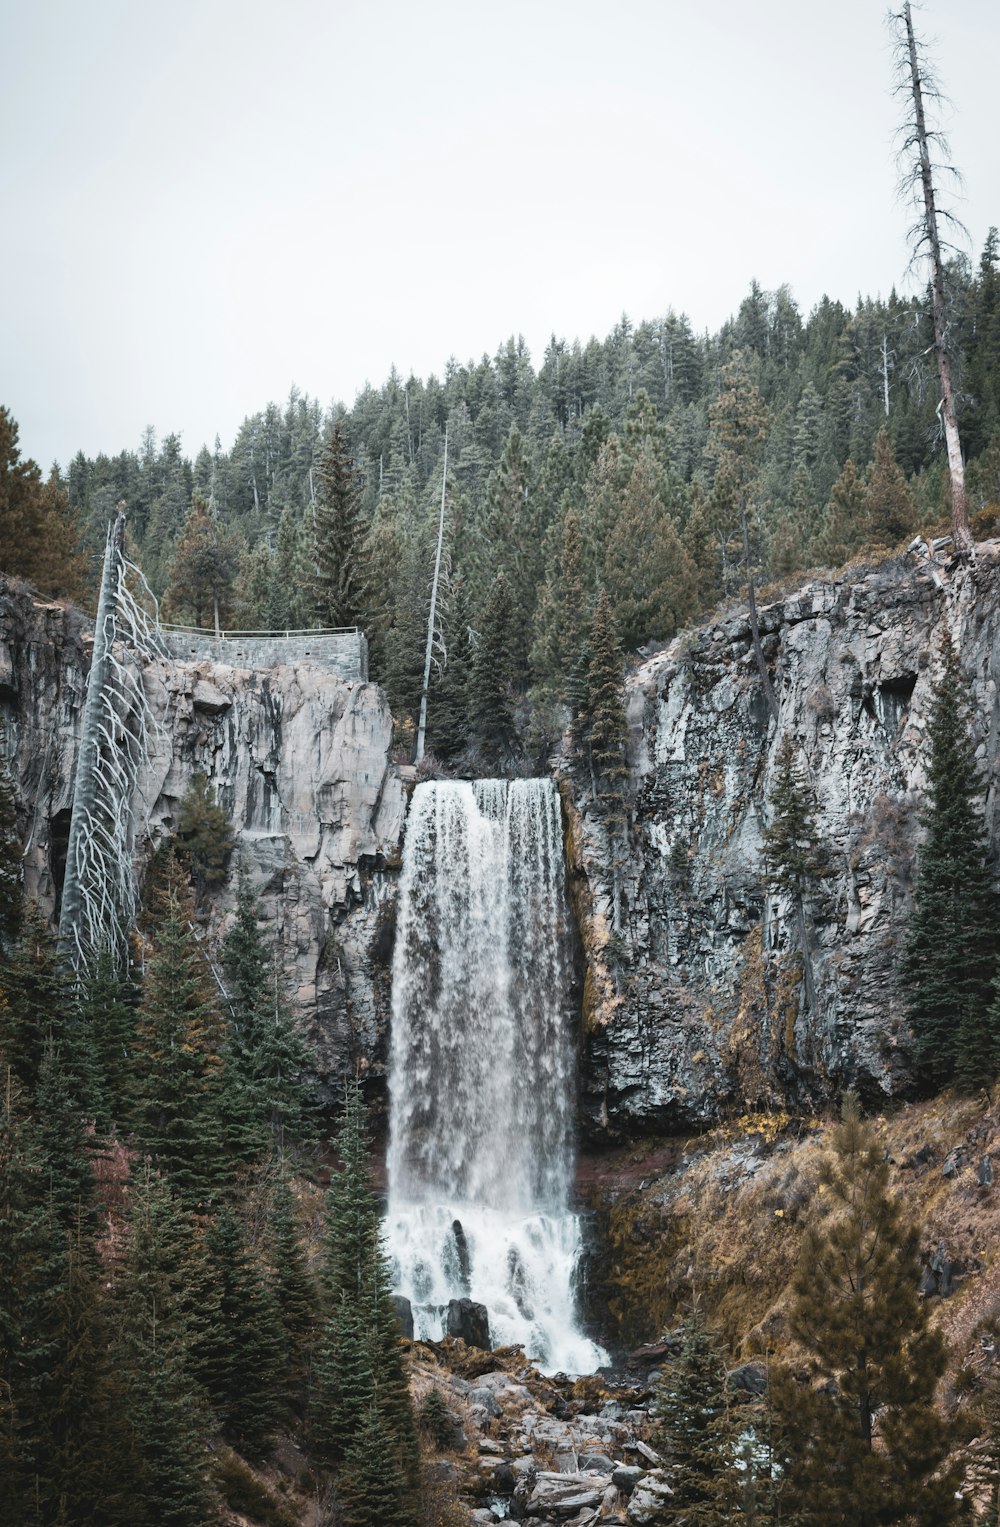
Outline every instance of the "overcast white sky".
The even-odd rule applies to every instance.
[[[889,51],[882,0],[713,0],[420,0],[160,0],[0,0],[0,292],[0,398],[20,422],[22,451],[43,463],[137,446],[145,424],[180,432],[189,455],[219,434],[228,447],[242,418],[297,386],[327,403],[382,381],[390,368],[439,375],[450,354],[467,361],[521,331],[539,364],[548,336],[603,337],[623,310],[637,321],[674,308],[713,331],[737,308],[753,277],[769,289],[788,281],[804,313],[825,292],[846,302],[904,283],[906,214],[894,201]],[[1000,48],[1000,6],[993,0],[928,0],[919,17],[956,110],[946,123],[966,184],[962,211],[977,259],[989,224],[1000,223],[995,77]]]

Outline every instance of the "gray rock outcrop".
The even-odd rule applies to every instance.
[[[197,773],[205,775],[236,832],[228,887],[211,902],[209,932],[220,934],[231,916],[237,870],[244,863],[261,898],[262,913],[276,938],[285,980],[318,1057],[321,1077],[331,1084],[355,1063],[377,1065],[387,1015],[392,896],[405,810],[403,785],[389,758],[392,722],[384,695],[374,683],[346,680],[306,661],[261,670],[177,659],[144,663],[142,679],[157,725],[137,804],[140,844],[147,851],[174,831],[180,803]],[[0,741],[26,807],[25,887],[51,911],[58,899],[91,644],[87,622],[71,608],[34,599],[21,588],[0,579]]]
[[[994,845],[998,836],[997,765],[1000,745],[1000,544],[985,543],[973,568],[944,569],[912,555],[807,586],[760,612],[781,713],[770,722],[742,610],[704,625],[645,662],[628,680],[630,824],[626,851],[611,852],[599,812],[567,768],[564,772],[574,893],[586,963],[582,1080],[584,1126],[594,1140],[681,1129],[713,1120],[726,1101],[747,1109],[797,1105],[854,1084],[872,1101],[903,1093],[911,1085],[910,1040],[895,972],[909,908],[927,756],[925,739],[935,655],[943,632],[951,632],[961,653],[973,700],[979,761],[987,778],[986,823]],[[805,1002],[790,906],[764,887],[761,844],[779,744],[790,735],[806,768],[833,871],[810,903],[811,959],[818,1000],[811,1011]]]

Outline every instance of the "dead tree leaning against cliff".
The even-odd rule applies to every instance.
[[[928,110],[944,100],[925,53],[925,44],[914,32],[910,0],[905,0],[901,13],[889,12],[888,21],[894,40],[895,95],[904,103],[904,118],[899,130],[899,196],[918,214],[909,232],[912,268],[926,257],[929,267],[935,357],[940,387],[939,413],[944,434],[950,474],[953,553],[964,560],[974,557],[974,543],[969,524],[963,460],[956,414],[948,332],[944,254],[954,248],[941,235],[942,224],[965,234],[962,224],[950,210],[941,206],[937,195],[943,179],[960,186],[961,176],[949,159],[950,152],[946,136],[928,120]]]

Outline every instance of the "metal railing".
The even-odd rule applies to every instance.
[[[160,628],[166,633],[204,637],[223,640],[239,640],[249,638],[277,639],[345,635],[358,635],[360,627],[356,626],[334,628],[226,629],[205,628],[160,621]]]

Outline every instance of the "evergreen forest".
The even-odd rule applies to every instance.
[[[650,649],[728,597],[744,597],[748,575],[765,591],[814,568],[836,569],[863,549],[886,551],[947,530],[949,484],[928,302],[922,297],[822,301],[804,316],[787,287],[767,292],[754,283],[735,316],[715,335],[696,334],[682,313],[636,324],[624,316],[606,339],[570,343],[553,335],[538,365],[516,337],[476,362],[449,361],[441,378],[392,375],[345,407],[293,393],[246,419],[227,449],[220,440],[189,458],[178,435],[148,429],[138,447],[90,460],[81,452],[44,482],[37,466],[19,460],[13,416],[5,413],[1,447],[11,485],[0,511],[6,565],[50,594],[92,591],[108,521],[124,503],[132,548],[168,620],[207,628],[276,630],[359,625],[368,635],[371,674],[388,692],[403,746],[412,746],[421,695],[447,436],[447,477],[430,680],[427,747],[441,762],[471,751],[485,762],[539,749],[560,732],[564,706],[576,707],[599,593],[607,593],[624,652]],[[988,533],[1000,498],[1000,245],[992,229],[976,265],[955,260],[948,269],[949,337],[973,531]],[[72,560],[72,532],[83,556]]]

